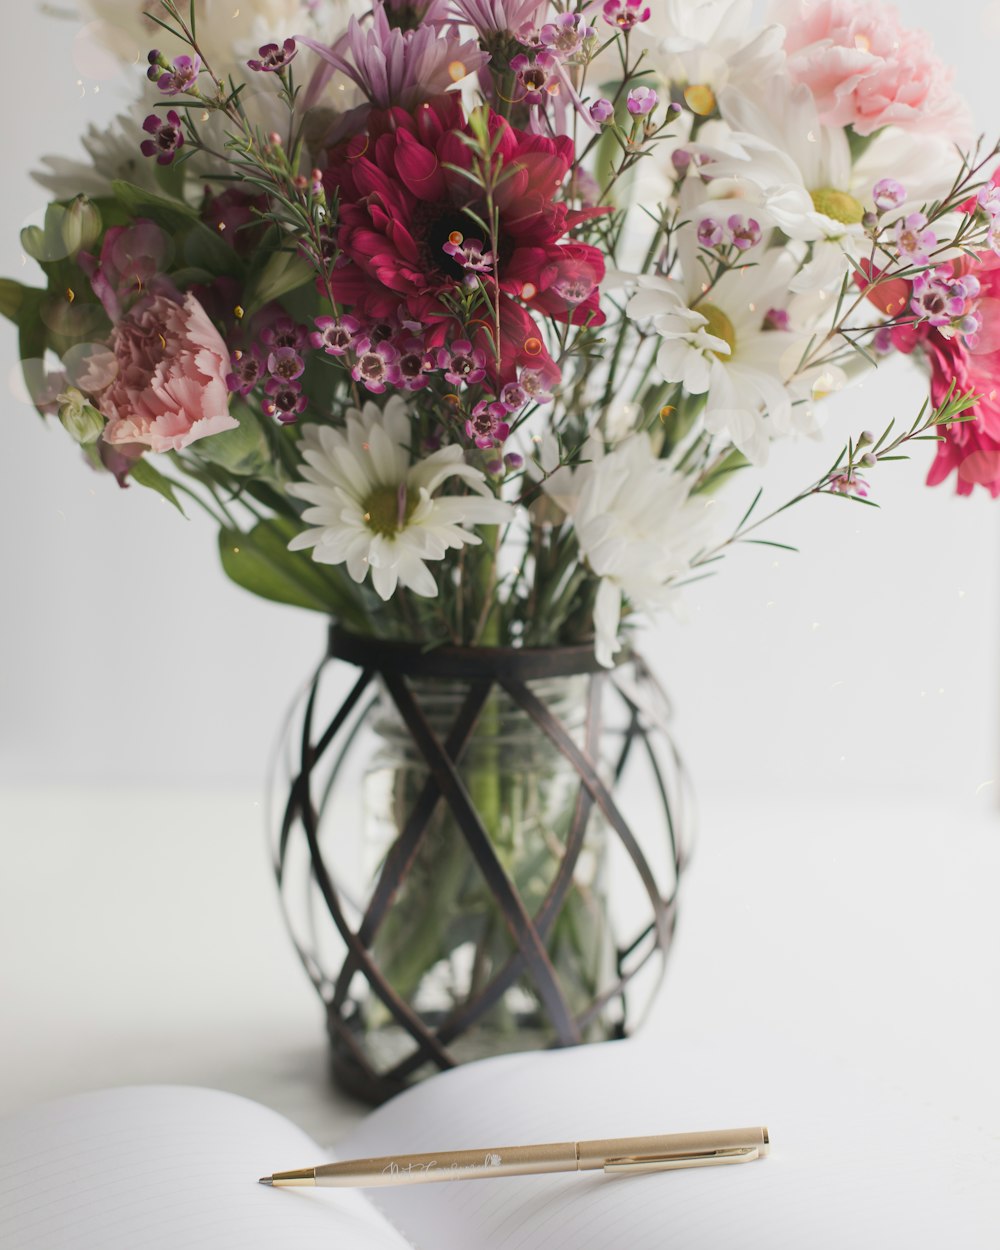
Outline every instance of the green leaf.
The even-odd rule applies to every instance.
[[[43,293],[33,288],[26,287],[12,279],[0,278],[0,315],[16,324],[20,322],[22,310],[34,309],[35,316]]]
[[[260,422],[248,406],[233,404],[232,415],[240,421],[237,428],[225,431],[200,440],[193,446],[193,453],[200,459],[221,467],[238,476],[247,476],[261,473],[271,465],[270,449]]]
[[[130,471],[129,477],[138,484],[153,490],[169,501],[182,515],[186,515],[176,495],[173,482],[152,465],[150,461],[144,457],[134,464]]]
[[[237,585],[263,598],[332,615],[352,627],[366,631],[370,628],[366,613],[358,595],[343,573],[329,566],[316,563],[307,552],[290,552],[286,546],[302,526],[281,517],[259,522],[249,533],[229,528],[221,529],[219,537],[220,557],[224,571]]]
[[[189,265],[236,277],[242,276],[243,265],[231,247],[200,219],[196,211],[184,202],[151,192],[120,179],[112,183],[113,192],[121,206],[136,217],[150,219],[181,240],[180,255]]]

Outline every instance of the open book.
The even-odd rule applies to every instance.
[[[673,1049],[642,1040],[490,1059],[434,1078],[373,1113],[331,1154],[280,1115],[236,1095],[204,1089],[164,1086],[113,1089],[52,1102],[0,1122],[0,1244],[7,1250],[428,1250],[714,1250],[930,1249],[995,1250],[1000,1232],[1000,1152],[994,1126],[957,1122],[944,1109],[927,1107],[919,1092],[907,1098],[800,1055],[750,1056],[726,1038],[717,1048]],[[732,1127],[760,1123],[771,1129],[771,1155],[760,1163],[625,1177],[596,1173],[464,1181],[371,1190],[275,1189],[257,1185],[258,1176],[339,1158]]]

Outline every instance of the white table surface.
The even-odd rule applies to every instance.
[[[178,1082],[225,1088],[270,1105],[332,1145],[366,1110],[335,1092],[328,1080],[323,1013],[286,937],[269,868],[260,798],[251,794],[9,789],[0,793],[0,1115],[57,1095],[123,1083]],[[648,1026],[668,1043],[729,1036],[762,1055],[774,1041],[790,1042],[831,1062],[849,1062],[925,1109],[931,1138],[935,1122],[958,1118],[1000,1140],[1000,820],[985,797],[961,806],[831,793],[796,802],[702,794],[699,840],[684,886],[678,935],[656,1011]]]

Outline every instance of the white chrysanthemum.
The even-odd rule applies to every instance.
[[[704,270],[698,265],[693,226],[688,225],[677,233],[681,278],[669,279],[642,275],[627,308],[629,318],[648,320],[663,339],[656,362],[665,381],[682,384],[689,394],[707,394],[704,422],[709,433],[723,433],[755,465],[765,464],[771,439],[792,432],[795,416],[785,381],[794,352],[794,337],[782,329],[770,328],[787,307],[789,282],[799,263],[790,249],[764,249],[763,243],[747,255],[753,266],[725,273],[706,295],[703,289]]]
[[[150,191],[160,191],[155,175],[156,165],[140,153],[140,143],[148,137],[134,117],[128,114],[120,114],[105,129],[90,124],[81,141],[91,163],[48,154],[41,158],[42,169],[32,172],[33,179],[60,200],[68,200],[81,193],[96,198],[109,195],[112,181],[125,180]]]
[[[706,115],[714,111],[715,100],[725,88],[760,89],[784,68],[784,32],[781,26],[773,24],[763,27],[755,17],[753,0],[659,0],[650,23],[650,32],[662,35],[655,52],[650,55],[648,65],[663,82],[678,90],[694,88],[689,102],[696,112]]]
[[[619,634],[623,603],[637,612],[655,612],[667,606],[676,592],[673,584],[689,570],[692,557],[706,545],[711,501],[690,496],[691,479],[678,473],[654,454],[649,437],[642,432],[627,439],[606,455],[597,439],[591,439],[583,452],[589,461],[574,470],[559,468],[546,482],[544,490],[571,519],[583,559],[600,579],[594,613],[596,659],[610,668],[621,645]]]
[[[871,249],[861,219],[873,207],[872,190],[879,180],[889,176],[907,187],[908,201],[885,216],[888,222],[945,193],[955,173],[955,155],[933,138],[911,135],[891,127],[878,134],[857,160],[853,158],[845,129],[821,125],[812,91],[780,77],[769,84],[770,97],[764,102],[729,87],[718,100],[723,118],[733,129],[729,152],[710,151],[712,178],[740,203],[735,207],[745,212],[749,203],[759,206],[762,223],[779,227],[789,238],[813,245],[811,260],[792,281],[792,290],[836,289],[851,267],[847,256],[859,257]],[[928,153],[928,143],[937,150],[937,158]]]
[[[313,560],[328,564],[345,564],[353,580],[361,584],[370,570],[375,591],[387,601],[400,584],[427,598],[437,596],[438,586],[425,561],[441,559],[448,550],[482,542],[467,526],[505,523],[513,519],[514,508],[493,498],[483,472],[465,463],[461,448],[452,444],[414,462],[410,449],[412,429],[405,402],[398,396],[390,398],[382,411],[371,401],[360,411],[352,409],[347,414],[346,431],[317,425],[304,426],[301,446],[304,463],[299,470],[305,481],[288,486],[288,492],[312,505],[302,515],[312,527],[290,541],[289,550],[313,549]],[[475,495],[435,495],[449,478],[465,483]]]

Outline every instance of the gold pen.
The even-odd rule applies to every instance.
[[[602,1170],[607,1174],[628,1174],[748,1162],[767,1155],[770,1137],[765,1126],[727,1130],[482,1149],[356,1159],[260,1177],[260,1184],[282,1186],[370,1187],[536,1174]]]

